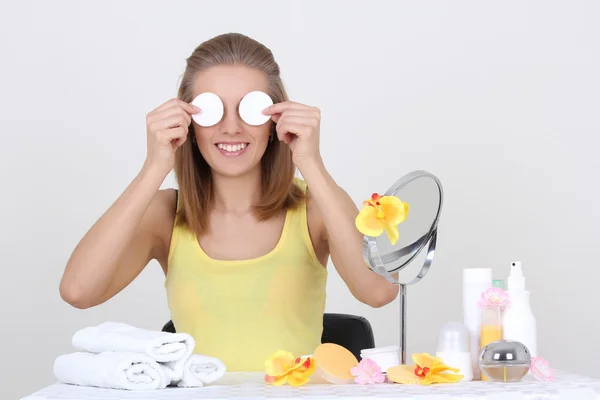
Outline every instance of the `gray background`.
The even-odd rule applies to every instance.
[[[446,192],[435,265],[424,281],[409,290],[409,352],[435,352],[436,333],[446,321],[461,320],[461,269],[469,267],[492,267],[496,278],[505,278],[512,260],[522,260],[539,328],[539,352],[556,367],[600,378],[597,309],[599,213],[597,176],[600,91],[600,3],[593,1],[411,1],[413,2],[286,1],[228,1],[24,1],[3,3],[0,13],[0,162],[2,197],[0,238],[3,270],[0,337],[2,398],[17,398],[53,382],[52,363],[57,355],[71,351],[70,338],[77,329],[109,319],[158,330],[169,318],[161,269],[153,262],[132,285],[106,304],[86,311],[75,310],[61,301],[57,288],[66,261],[79,239],[139,171],[145,156],[145,114],[174,95],[185,59],[200,42],[223,32],[238,31],[259,39],[274,51],[292,99],[322,108],[322,153],[330,172],[359,205],[374,191],[382,192],[399,177],[415,169],[426,169],[441,178]],[[398,343],[398,303],[374,310],[356,302],[331,266],[326,310],[364,315],[373,323],[378,347]]]

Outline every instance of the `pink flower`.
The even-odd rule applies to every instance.
[[[503,310],[508,305],[509,301],[508,295],[503,289],[499,288],[490,288],[483,292],[478,304],[481,307],[495,308],[498,307]]]
[[[350,372],[355,378],[355,382],[362,385],[367,384],[377,384],[385,382],[385,377],[382,372],[380,367],[371,359],[362,359],[357,366],[352,368]]]
[[[546,381],[554,381],[554,377],[553,370],[551,369],[548,361],[541,357],[532,357],[531,361],[530,370],[534,376],[537,380]]]

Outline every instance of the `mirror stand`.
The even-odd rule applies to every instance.
[[[413,214],[413,220],[417,220],[416,224],[409,224],[403,235],[408,236],[410,240],[389,252],[385,251],[386,244],[377,242],[377,238],[365,236],[363,243],[363,255],[366,262],[372,270],[390,282],[399,286],[400,315],[399,322],[401,361],[402,365],[406,365],[407,299],[407,287],[418,283],[428,272],[433,261],[437,242],[437,229],[443,201],[443,191],[441,183],[435,176],[425,171],[414,171],[399,180],[386,192],[384,196],[397,196],[403,201],[407,200],[411,207],[407,220]],[[394,278],[391,274],[400,271],[410,264],[426,246],[427,252],[425,260],[416,276],[409,281]],[[408,189],[411,183],[420,180],[420,184],[427,182],[428,188],[414,183],[412,191]]]
[[[406,365],[406,306],[407,298],[406,294],[407,290],[407,285],[399,284],[400,292],[399,296],[400,306],[399,304],[400,312],[400,318],[399,320],[400,326],[399,325],[400,338],[401,365]]]
[[[396,282],[399,286],[399,296],[400,306],[399,304],[400,314],[399,322],[401,361],[402,366],[406,364],[406,323],[407,319],[406,315],[407,291],[407,286],[418,282],[425,276],[433,261],[436,246],[437,232],[437,227],[433,232],[432,236],[429,242],[429,247],[425,261],[423,266],[417,277],[407,284]]]

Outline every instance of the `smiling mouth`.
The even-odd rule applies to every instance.
[[[215,145],[220,153],[227,156],[237,156],[245,152],[250,144],[248,143],[233,143],[235,144],[227,143],[217,143]]]

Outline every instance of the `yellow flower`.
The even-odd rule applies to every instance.
[[[269,357],[265,363],[266,373],[264,378],[266,382],[272,385],[279,386],[288,383],[292,386],[301,386],[308,382],[315,369],[316,365],[312,357],[299,358],[295,358],[290,352],[279,350]]]
[[[376,193],[372,195],[371,199],[363,202],[363,206],[355,220],[355,224],[357,228],[363,235],[376,237],[382,234],[385,229],[392,246],[396,243],[399,238],[399,234],[397,225],[405,221],[409,210],[409,205],[394,196],[381,196]]]
[[[417,365],[403,365],[390,368],[387,371],[387,375],[390,380],[397,383],[412,384],[418,384],[427,385],[435,383],[452,383],[460,381],[465,376],[456,373],[460,370],[445,365],[441,359],[430,355],[426,353],[412,355],[413,362]]]

